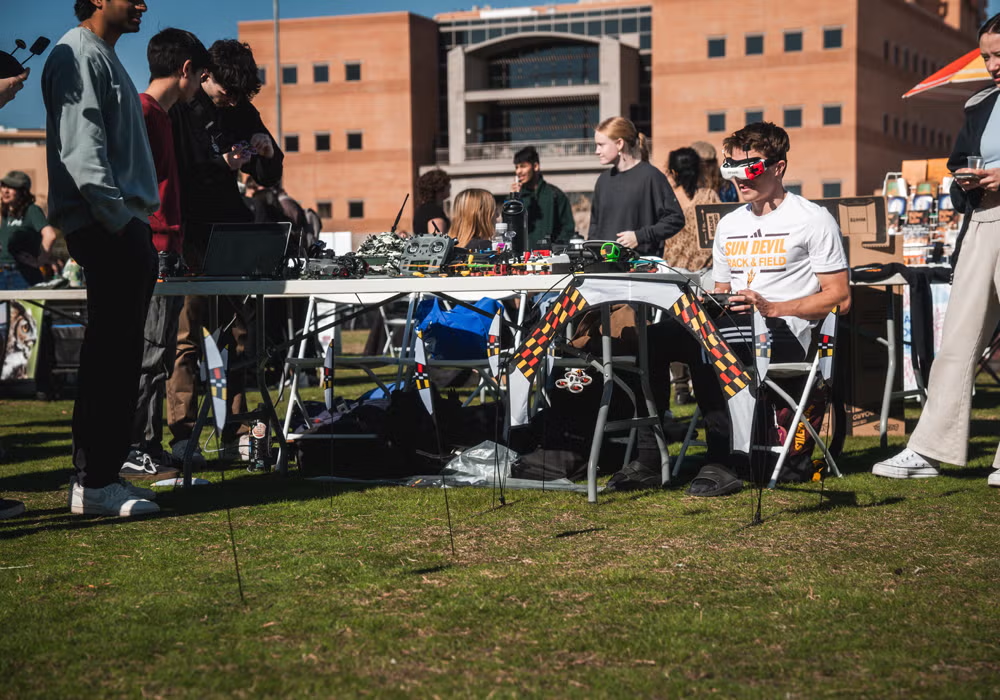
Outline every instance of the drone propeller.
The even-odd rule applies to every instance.
[[[12,57],[18,50],[22,50],[26,48],[26,43],[21,39],[16,39],[15,41],[16,49],[11,53]]]
[[[49,39],[43,36],[39,36],[28,50],[30,54],[23,62],[20,62],[12,55],[18,51],[27,48],[26,43],[20,39],[15,40],[15,50],[11,53],[0,51],[0,78],[7,78],[17,76],[24,72],[24,65],[34,56],[42,54],[48,47],[51,43]]]

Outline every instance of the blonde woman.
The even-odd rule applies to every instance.
[[[472,250],[480,250],[489,249],[494,235],[497,216],[497,206],[494,196],[486,190],[474,188],[464,190],[456,195],[452,204],[452,218],[450,235],[457,240],[458,246]]]
[[[684,227],[684,217],[675,195],[665,175],[648,162],[649,154],[645,135],[639,133],[631,121],[619,116],[604,120],[595,131],[596,154],[601,164],[612,166],[600,175],[595,186],[591,211],[591,221],[588,238],[592,240],[609,240],[637,250],[640,254],[658,256],[662,253],[665,241]]]

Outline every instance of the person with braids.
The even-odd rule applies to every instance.
[[[439,233],[444,234],[449,232],[450,226],[450,221],[443,208],[443,203],[450,195],[450,177],[442,169],[433,169],[420,176],[417,181],[416,192],[417,205],[414,211],[413,222],[413,231],[415,235]]]
[[[200,271],[214,223],[251,223],[255,217],[243,200],[237,177],[240,170],[264,188],[279,185],[283,171],[283,156],[251,101],[261,88],[257,66],[249,45],[230,39],[217,41],[209,47],[210,65],[201,79],[201,88],[190,103],[179,102],[170,109],[180,182],[184,261],[189,268]],[[186,297],[179,319],[176,358],[173,372],[167,383],[167,420],[173,436],[172,448],[175,456],[182,454],[197,419],[198,365],[204,325],[208,322],[208,309],[205,297]],[[235,319],[228,333],[235,344],[235,357],[230,355],[230,366],[247,351],[249,318],[252,307],[238,298],[220,297],[219,302],[220,319],[225,326]],[[245,413],[245,371],[233,371],[229,377],[229,396],[232,413]],[[236,441],[235,431],[228,425],[222,440],[230,444]]]
[[[952,258],[954,268],[951,293],[944,321],[941,346],[931,367],[927,395],[919,421],[904,449],[897,455],[874,464],[872,471],[877,476],[900,479],[937,477],[941,462],[965,467],[968,457],[972,393],[978,364],[1000,320],[1000,105],[1000,13],[985,21],[979,32],[979,48],[994,84],[972,96],[965,104],[965,122],[947,164],[955,176],[950,192],[955,209],[964,212],[963,225]],[[986,479],[989,486],[1000,487],[1000,453],[999,449],[991,463],[994,470]],[[967,168],[969,156],[980,156],[982,161],[977,169]]]
[[[452,208],[453,220],[451,232],[452,237],[457,239],[457,245],[468,250],[486,250],[490,248],[498,212],[495,197],[489,192],[483,189],[471,188],[462,191],[455,197]]]
[[[712,249],[701,249],[699,245],[695,207],[702,204],[714,204],[720,201],[718,194],[709,187],[701,185],[701,160],[694,148],[681,148],[670,152],[666,166],[668,180],[672,186],[685,218],[684,228],[664,244],[663,259],[672,267],[697,272],[712,266]]]
[[[617,116],[606,119],[599,124],[595,132],[596,153],[602,165],[612,166],[598,177],[592,200],[589,239],[615,241],[644,255],[660,256],[665,241],[679,232],[684,226],[685,220],[677,199],[665,175],[648,162],[649,154],[646,136],[638,132],[630,120]]]
[[[0,180],[0,289],[22,289],[42,281],[42,275],[38,267],[49,264],[52,247],[57,237],[55,229],[50,226],[42,209],[35,204],[35,198],[31,191],[31,179],[25,172],[11,171]]]

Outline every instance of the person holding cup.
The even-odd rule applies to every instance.
[[[904,450],[892,458],[876,463],[872,470],[875,475],[892,478],[926,478],[938,476],[940,463],[966,466],[969,437],[972,390],[978,363],[1000,320],[1000,141],[1000,13],[985,21],[979,32],[980,51],[995,84],[971,97],[965,105],[965,122],[948,162],[954,178],[949,192],[955,209],[964,212],[964,221],[952,257],[953,270],[951,295],[944,322],[941,350],[936,354],[930,373],[927,397],[920,419]],[[994,472],[987,477],[989,486],[1000,487],[1000,453],[999,449],[993,461]]]

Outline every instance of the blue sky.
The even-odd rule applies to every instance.
[[[148,76],[145,58],[146,40],[162,28],[174,26],[194,31],[207,45],[216,39],[237,36],[237,21],[267,19],[272,17],[273,0],[148,0],[149,10],[145,15],[142,30],[138,36],[126,36],[118,43],[118,52],[139,90],[145,89]],[[13,51],[15,38],[23,38],[29,45],[40,33],[55,41],[67,30],[77,23],[72,11],[73,0],[0,0],[3,21],[0,25],[0,50]],[[442,12],[470,8],[474,2],[485,4],[482,0],[464,1],[458,0],[281,0],[281,17],[299,17],[407,10],[427,16]],[[44,126],[44,113],[39,86],[40,74],[47,53],[28,62],[33,71],[24,90],[0,112],[0,126],[27,128]],[[542,0],[487,0],[492,7],[502,7],[541,4]],[[989,0],[990,14],[1000,11],[1000,0]]]

